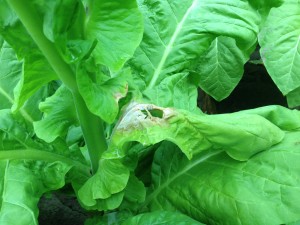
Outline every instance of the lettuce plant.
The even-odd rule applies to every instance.
[[[259,43],[263,63],[275,83],[288,100],[289,106],[294,107],[300,105],[300,3],[296,0],[168,0],[97,0],[34,0],[0,0],[0,197],[0,224],[37,225],[38,212],[37,203],[43,194],[60,189],[70,183],[83,209],[99,211],[99,215],[86,221],[86,225],[120,224],[124,225],[171,224],[296,224],[300,219],[300,150],[299,146],[300,124],[300,112],[279,106],[269,106],[229,114],[207,115],[197,107],[197,92],[198,86],[218,101],[228,97],[242,77],[244,65]]]

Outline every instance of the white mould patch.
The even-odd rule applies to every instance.
[[[133,102],[128,105],[122,117],[116,126],[115,130],[127,130],[133,128],[139,128],[144,127],[148,125],[163,124],[169,117],[173,115],[174,111],[170,108],[164,108],[151,104],[140,104],[136,102]],[[150,112],[154,110],[161,112],[161,116],[153,116]]]

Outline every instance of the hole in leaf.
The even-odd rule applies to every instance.
[[[149,115],[150,116],[162,119],[163,117],[163,111],[158,109],[154,109],[150,110],[141,110],[141,111],[145,116],[146,114],[146,119]]]

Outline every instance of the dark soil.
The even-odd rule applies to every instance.
[[[39,203],[39,207],[40,211],[39,216],[39,225],[84,225],[84,221],[87,219],[88,215],[81,207],[78,203],[75,197],[71,197],[64,193],[57,193],[49,197],[42,197]]]

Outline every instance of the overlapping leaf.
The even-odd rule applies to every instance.
[[[300,78],[299,74],[300,66],[300,19],[300,4],[296,1],[288,1],[281,6],[282,7],[272,9],[262,30],[259,36],[259,42],[261,46],[261,56],[268,71],[275,83],[284,95],[300,87]]]
[[[73,100],[72,94],[65,86],[61,86],[55,93],[54,95],[46,99],[46,101],[42,102],[39,107],[42,112],[44,112],[44,118],[41,120],[34,123],[34,129],[38,137],[46,141],[46,142],[50,142],[54,141],[58,137],[62,137],[66,135],[70,126],[78,124],[75,106]]]
[[[91,71],[90,71],[82,66],[78,71],[77,77],[78,87],[79,91],[83,97],[90,111],[108,123],[113,123],[117,116],[119,111],[119,107],[118,103],[120,99],[124,97],[127,93],[128,87],[128,83],[127,83],[130,78],[131,74],[129,69],[124,69],[119,72],[112,77],[106,75],[100,70],[98,70],[95,64]]]
[[[153,191],[148,197],[144,206],[148,205],[153,210],[161,209],[170,210],[177,210],[192,217],[197,220],[209,224],[275,224],[286,224],[298,220],[300,216],[300,200],[299,196],[300,186],[300,180],[298,175],[300,170],[299,161],[300,154],[298,144],[298,140],[299,132],[288,132],[282,142],[261,153],[254,156],[246,162],[238,162],[229,157],[224,152],[210,151],[197,155],[189,162],[177,147],[168,143],[163,144],[160,149],[156,152],[152,173],[154,185]]]
[[[0,223],[4,225],[19,224],[37,225],[38,210],[37,206],[39,199],[43,193],[60,188],[65,185],[65,176],[71,166],[59,162],[53,163],[29,163],[25,164],[19,161],[1,160],[0,163],[0,184]]]
[[[251,52],[240,49],[236,44],[235,39],[228,37],[221,36],[215,38],[207,52],[199,60],[199,64],[197,65],[196,72],[199,73],[199,86],[207,93],[214,98],[219,101],[229,96],[241,79],[244,71],[244,65],[249,58]]]
[[[31,54],[25,56],[22,71],[22,76],[18,84],[14,90],[15,101],[12,110],[15,111],[24,105],[26,101],[40,89],[51,81],[57,79],[56,75],[46,60],[38,50],[33,50]]]
[[[171,224],[182,225],[199,225],[203,224],[197,221],[196,221],[189,217],[185,215],[181,214],[177,212],[160,211],[156,211],[154,212],[141,214],[126,220],[121,224],[124,225],[154,225],[152,224],[159,225]]]
[[[151,89],[147,89],[147,90],[143,92],[145,99],[151,103],[156,104],[160,106],[169,107],[176,106],[176,108],[183,109],[193,112],[197,111],[197,100],[198,94],[197,85],[187,76],[190,75],[186,72],[178,73],[172,76],[165,78],[162,82]]]
[[[87,39],[98,41],[95,51],[93,53],[97,63],[105,65],[113,71],[118,71],[131,56],[132,56],[142,37],[142,16],[139,11],[135,0],[125,0],[121,2],[117,0],[108,1],[104,0],[97,1],[89,0],[87,8],[88,15],[87,16],[87,21],[85,30]]]
[[[0,69],[1,67],[0,74],[0,109],[10,108],[14,102],[13,91],[13,90],[21,76],[22,63],[18,61],[18,60],[13,49],[5,42],[0,45]]]
[[[99,168],[93,177],[92,177],[79,189],[78,194],[79,199],[85,207],[89,209],[106,210],[111,210],[117,208],[121,203],[123,199],[124,195],[124,188],[127,184],[129,178],[130,172],[128,168],[122,164],[120,160],[101,159],[99,163]]]
[[[57,78],[56,75],[45,58],[41,53],[14,12],[10,9],[5,1],[0,1],[0,11],[2,12],[0,18],[0,33],[13,49],[20,59],[23,59],[22,75],[20,80],[14,91],[15,98],[14,99],[13,111],[16,111],[20,109],[28,99],[42,87],[49,82]]]
[[[228,63],[227,67],[230,67],[230,62],[238,60],[239,71],[242,71],[245,60],[244,53],[249,58],[250,50],[256,45],[256,38],[261,20],[258,11],[254,8],[246,1],[233,1],[229,3],[221,0],[211,1],[201,1],[197,0],[181,1],[161,1],[157,0],[145,1],[139,1],[141,11],[145,16],[145,30],[143,40],[130,64],[134,69],[136,81],[142,90],[152,90],[155,86],[159,86],[162,81],[167,77],[172,76],[185,70],[190,71],[194,69],[195,63],[200,56],[205,53],[214,37],[222,35],[235,39],[237,46],[242,50],[232,50],[235,52],[234,56],[244,56],[240,59],[228,60],[228,58],[224,59],[224,63]],[[171,89],[174,84],[169,78],[169,90],[158,89],[165,95],[172,95],[175,91]],[[161,103],[156,101],[161,93],[159,94],[152,92],[151,100],[155,104]],[[233,82],[232,80],[228,82],[227,92],[235,86],[231,83],[237,84],[238,78]],[[163,106],[169,106],[167,101]],[[238,72],[236,76],[240,76],[241,72]],[[228,79],[225,74],[223,80]],[[226,48],[227,52],[232,49]],[[209,65],[204,66],[209,67]]]

